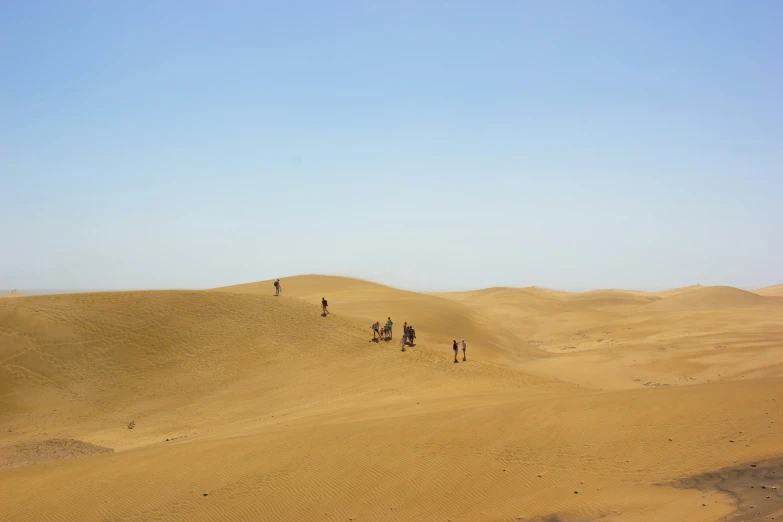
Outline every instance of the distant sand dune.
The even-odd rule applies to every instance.
[[[662,311],[687,310],[725,309],[738,308],[779,308],[779,303],[753,293],[726,286],[714,286],[677,294],[654,303],[648,308]]]
[[[696,290],[704,289],[705,287],[699,284],[694,285],[656,292],[655,294],[661,297],[671,297]]]
[[[728,287],[704,287],[697,285],[658,293],[616,290],[570,293],[527,288],[490,289],[471,292],[436,294],[442,297],[460,302],[483,316],[492,324],[500,325],[527,344],[554,357],[528,357],[526,351],[507,350],[494,360],[528,371],[596,388],[628,388],[648,386],[671,386],[745,378],[750,375],[769,377],[783,376],[778,360],[780,342],[783,338],[780,302]]]
[[[766,499],[745,495],[746,482],[731,479],[722,491],[709,486],[714,477],[736,477],[732,467],[763,463],[769,474],[783,451],[783,363],[780,358],[783,324],[778,301],[730,288],[697,288],[668,294],[610,290],[575,294],[537,289],[498,288],[465,293],[417,294],[351,279],[307,276],[283,279],[283,296],[275,297],[271,281],[205,291],[118,292],[24,297],[0,301],[0,482],[4,497],[0,520],[412,520],[713,521],[751,512],[735,499]],[[394,342],[372,342],[369,323],[392,315],[397,329]],[[416,346],[400,353],[399,328],[408,319],[420,335]],[[468,340],[468,360],[454,365],[450,344],[454,337]],[[775,514],[776,503],[753,505],[763,516]],[[320,297],[329,299],[332,315],[320,317]]]
[[[755,290],[754,291],[756,294],[769,297],[783,297],[783,284],[779,284]]]

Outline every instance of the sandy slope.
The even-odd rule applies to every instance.
[[[390,316],[395,326],[395,340],[398,344],[405,321],[414,326],[418,336],[430,345],[450,351],[453,340],[474,339],[482,341],[471,346],[476,356],[482,360],[501,362],[522,352],[528,357],[536,357],[537,351],[527,349],[517,336],[488,320],[480,313],[460,303],[430,295],[400,290],[360,280],[340,277],[300,276],[282,280],[283,296],[296,298],[320,306],[321,298],[326,296],[332,312],[348,318],[365,327],[365,331],[371,336],[370,325],[377,321],[384,323]],[[258,282],[216,289],[216,291],[245,293],[256,295],[271,295],[275,293],[271,281]]]
[[[205,292],[135,292],[24,297],[0,302],[0,487],[4,493],[0,519],[5,520],[623,520],[722,520],[737,510],[735,497],[711,490],[712,476],[735,476],[725,469],[781,456],[783,378],[779,350],[783,333],[779,304],[726,308],[726,300],[744,301],[734,291],[712,290],[691,302],[717,300],[722,306],[691,311],[656,309],[673,297],[611,291],[571,294],[533,289],[496,289],[453,295],[421,295],[354,280],[310,276],[283,280],[283,297],[274,297],[271,281]],[[418,345],[401,354],[398,343],[371,343],[369,322],[393,314],[396,326],[409,319],[421,334]],[[657,387],[622,377],[629,367],[666,376],[703,368],[705,378],[681,380]],[[470,341],[468,363],[452,364],[448,343],[457,334]],[[608,325],[617,329],[610,346],[591,335]],[[582,331],[574,350],[556,350],[555,344]],[[325,294],[334,314],[321,318],[317,304]],[[724,379],[705,379],[716,368],[727,372]],[[707,349],[720,337],[727,346]],[[676,338],[680,346],[658,349]],[[764,514],[775,513],[772,498]]]
[[[730,287],[720,286],[703,288],[693,291],[686,292],[662,299],[648,307],[649,310],[662,311],[684,311],[730,309],[746,308],[775,309],[779,308],[779,304],[767,298],[753,293]]]
[[[552,355],[547,358],[510,357],[504,363],[532,372],[596,388],[615,389],[646,386],[675,385],[783,376],[783,362],[779,354],[783,338],[783,303],[730,287],[688,287],[654,294],[613,290],[571,294],[534,289],[495,289],[464,293],[439,295],[459,302],[479,312],[525,341]]]
[[[783,297],[783,284],[779,284],[755,290],[754,293],[764,296],[771,297]]]

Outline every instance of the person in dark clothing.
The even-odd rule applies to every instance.
[[[454,340],[453,343],[454,359],[454,363],[458,363],[459,362],[457,358],[458,352],[458,344],[456,340]]]

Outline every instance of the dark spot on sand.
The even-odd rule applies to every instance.
[[[733,466],[685,478],[669,484],[678,488],[696,489],[705,493],[717,492],[734,498],[734,512],[723,519],[724,522],[738,522],[751,519],[757,520],[758,515],[764,515],[770,518],[783,509],[783,495],[767,495],[769,488],[778,486],[769,486],[760,484],[777,478],[774,470],[783,465],[783,456],[761,462],[749,463],[737,463]]]
[[[42,441],[22,443],[10,446],[0,446],[0,468],[7,467],[18,467],[35,464],[42,462],[54,461],[84,457],[98,454],[114,452],[112,448],[104,447],[73,439],[51,439]]]

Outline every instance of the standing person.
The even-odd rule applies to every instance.
[[[275,291],[275,295],[278,296],[281,292],[281,288],[280,281],[278,278],[274,283]]]
[[[458,344],[456,340],[454,340],[453,343],[454,359],[454,363],[458,363],[459,362],[457,358],[458,350]]]
[[[326,297],[322,297],[322,303],[321,301],[323,313],[324,316],[328,314],[329,314],[328,309],[328,304],[326,299],[324,298]]]
[[[406,351],[406,337],[403,335],[401,338],[401,351],[404,352]]]
[[[462,339],[461,343],[463,355],[463,361],[466,361],[466,344],[464,339]]]
[[[387,322],[385,326],[389,337],[391,340],[392,334],[393,336],[392,329],[393,323],[389,316],[387,319]]]
[[[373,340],[375,340],[377,336],[380,340],[381,336],[381,332],[379,331],[380,327],[380,323],[379,322],[375,322],[372,326],[373,334]]]

